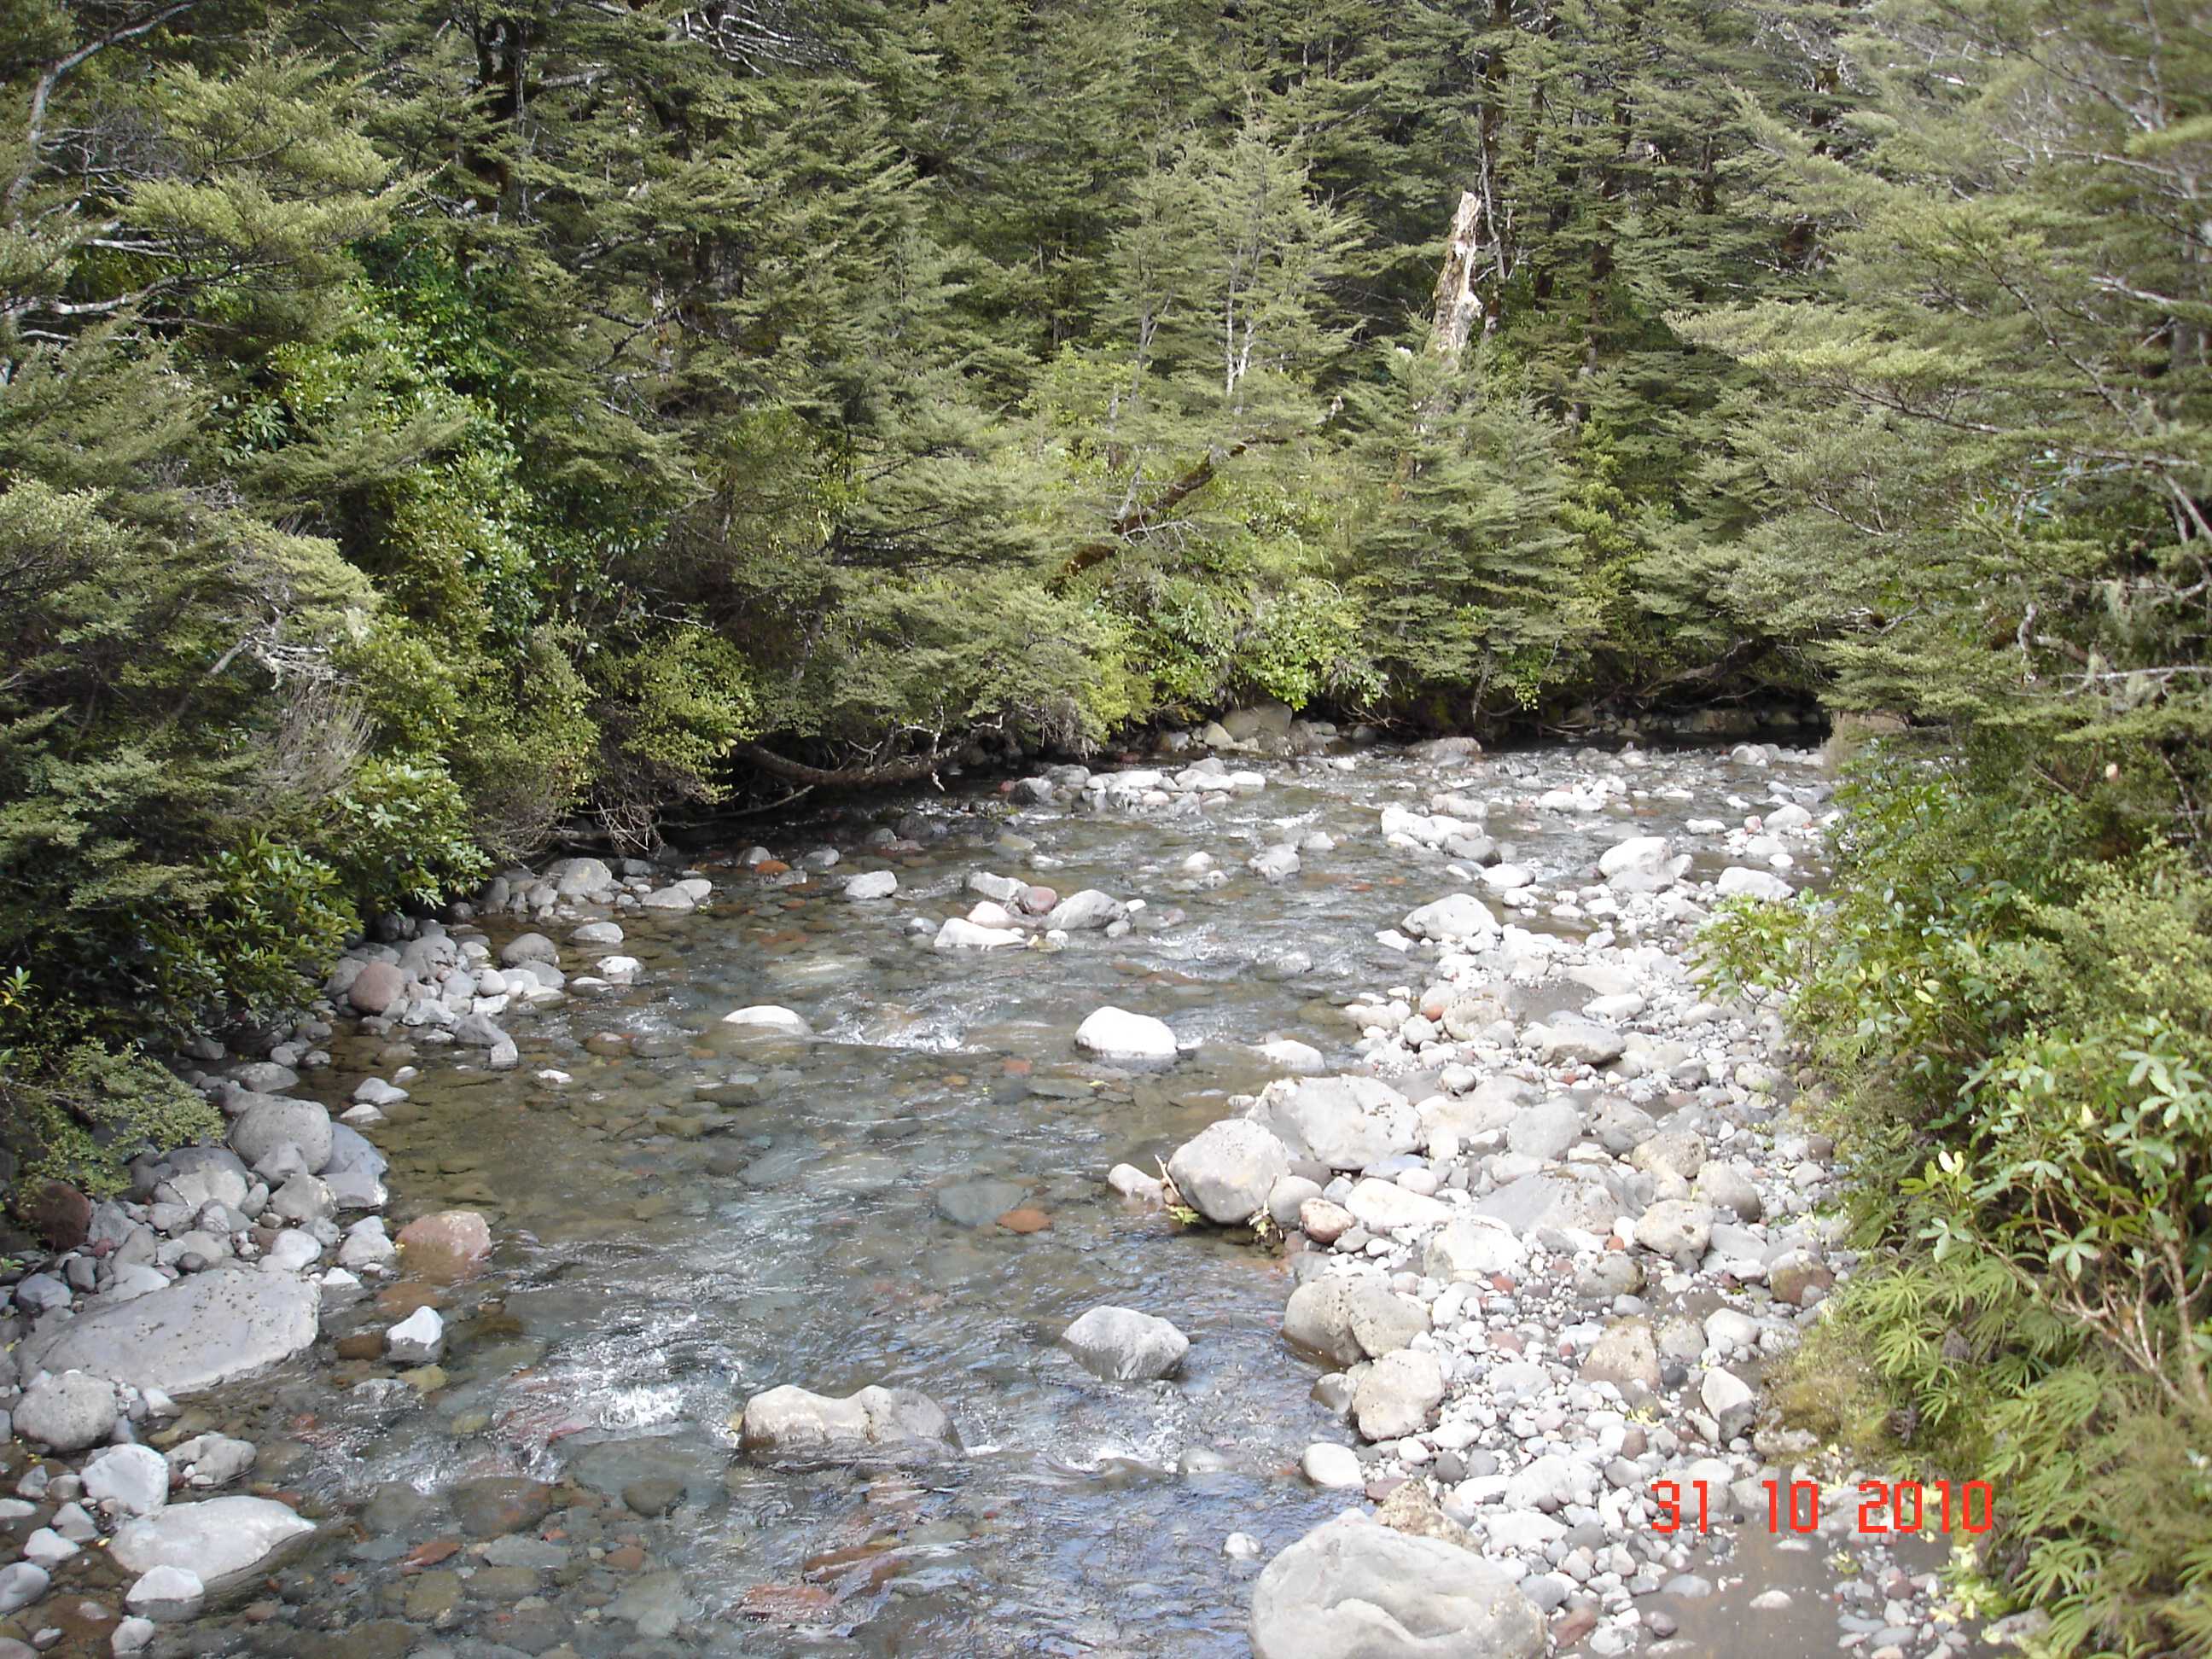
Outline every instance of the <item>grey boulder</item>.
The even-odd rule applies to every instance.
[[[942,1407],[917,1390],[870,1386],[842,1399],[814,1394],[790,1384],[751,1397],[742,1409],[737,1425],[744,1449],[750,1454],[832,1461],[919,1461],[955,1454],[960,1449],[957,1435]]]
[[[12,1410],[14,1432],[57,1451],[79,1450],[107,1439],[120,1413],[116,1392],[110,1382],[64,1363],[57,1365],[40,1349],[23,1368],[27,1370],[44,1367],[55,1372],[28,1389]],[[24,1346],[38,1350],[36,1338]],[[62,1328],[68,1332],[87,1320]]]
[[[128,1572],[143,1575],[170,1566],[194,1575],[212,1592],[237,1584],[274,1561],[290,1547],[314,1533],[314,1526],[285,1505],[274,1500],[243,1496],[228,1496],[170,1506],[154,1516],[132,1521],[116,1531],[111,1549],[114,1559]]]
[[[1283,1079],[1269,1085],[1251,1109],[1252,1121],[1267,1128],[1291,1155],[1342,1170],[1356,1170],[1413,1150],[1421,1141],[1422,1128],[1419,1115],[1402,1093],[1377,1079],[1355,1076]]]
[[[1225,1120],[1214,1123],[1177,1149],[1168,1163],[1168,1172],[1184,1203],[1216,1224],[1239,1225],[1263,1211],[1275,1182],[1290,1173],[1290,1155],[1279,1139],[1262,1125],[1248,1120]]]
[[[1547,1648],[1545,1622],[1536,1607],[1500,1570],[1471,1553],[1436,1539],[1405,1534],[1361,1518],[1341,1518],[1325,1523],[1278,1555],[1261,1573],[1255,1587],[1249,1635],[1255,1659],[1538,1659]]]
[[[116,1305],[96,1310],[22,1345],[32,1364],[52,1370],[80,1370],[175,1395],[210,1388],[263,1370],[309,1346],[316,1338],[320,1294],[314,1282],[288,1274],[210,1270]]]
[[[330,1160],[333,1146],[332,1122],[326,1109],[317,1103],[271,1096],[247,1109],[232,1126],[230,1143],[248,1166],[258,1165],[285,1142],[297,1147],[307,1172],[317,1172]]]
[[[1179,1368],[1190,1346],[1188,1337],[1169,1321],[1130,1309],[1109,1305],[1093,1308],[1074,1321],[1064,1332],[1060,1341],[1084,1367],[1096,1376],[1109,1381],[1151,1380],[1166,1376]]]

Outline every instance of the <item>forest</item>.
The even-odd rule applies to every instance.
[[[1620,712],[1790,702],[1905,728],[1854,766],[1827,895],[1715,924],[1716,972],[1787,995],[1812,1088],[1862,1171],[1857,1234],[1883,1261],[1830,1320],[1826,1432],[2006,1485],[2017,1506],[1976,1571],[1996,1604],[2046,1607],[2053,1653],[2212,1652],[2212,15],[2191,0],[0,0],[0,1056],[13,1164],[96,1186],[104,1146],[188,1122],[198,1101],[145,1057],[210,1025],[289,1006],[363,917],[436,902],[549,846],[646,852],[672,826],[807,786],[863,786],[1041,751],[1078,756],[1261,698],[1413,734],[1574,735]]]

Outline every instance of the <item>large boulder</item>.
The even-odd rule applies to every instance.
[[[1401,1092],[1375,1079],[1355,1076],[1283,1079],[1267,1086],[1249,1112],[1250,1118],[1269,1130],[1293,1156],[1341,1170],[1357,1170],[1417,1148],[1424,1136],[1419,1115]]]
[[[1060,1341],[1085,1369],[1104,1380],[1150,1380],[1166,1376],[1180,1367],[1190,1345],[1188,1337],[1169,1321],[1127,1308],[1109,1305],[1093,1308],[1073,1322],[1064,1332]]]
[[[1428,1313],[1419,1302],[1393,1291],[1379,1273],[1353,1277],[1334,1276],[1310,1279],[1294,1289],[1284,1310],[1283,1331],[1285,1340],[1346,1366],[1398,1352],[1431,1328]]]
[[[1047,915],[1044,925],[1049,929],[1072,932],[1086,929],[1105,927],[1127,915],[1127,908],[1103,891],[1086,888],[1060,901]]]
[[[758,1455],[829,1461],[924,1461],[959,1452],[959,1440],[947,1415],[935,1401],[916,1390],[870,1386],[840,1400],[786,1384],[754,1396],[745,1403],[735,1425],[745,1451]]]
[[[1176,1150],[1168,1163],[1168,1172],[1184,1203],[1208,1220],[1224,1225],[1241,1224],[1264,1210],[1274,1183],[1290,1173],[1290,1155],[1279,1139],[1261,1125],[1246,1119],[1218,1121]]]
[[[1416,939],[1432,940],[1441,944],[1456,944],[1488,938],[1498,933],[1500,925],[1484,902],[1468,894],[1453,894],[1412,910],[1402,918],[1400,925],[1405,933]]]
[[[386,1013],[399,998],[405,986],[405,975],[395,963],[372,960],[363,964],[346,991],[347,999],[356,1012],[373,1016]]]
[[[332,1124],[328,1111],[316,1102],[270,1096],[246,1110],[231,1127],[230,1143],[247,1166],[258,1165],[281,1145],[288,1142],[297,1146],[307,1171],[318,1171],[330,1160],[333,1146]]]
[[[1524,1237],[1546,1229],[1581,1231],[1601,1237],[1609,1232],[1620,1209],[1618,1202],[1595,1176],[1546,1172],[1522,1177],[1474,1201],[1472,1213],[1503,1223],[1513,1233]]]
[[[277,1559],[288,1548],[314,1533],[315,1527],[282,1503],[248,1496],[228,1496],[167,1506],[156,1515],[129,1522],[113,1534],[112,1557],[129,1573],[143,1575],[159,1567],[173,1567],[196,1575],[211,1592],[240,1584]]]
[[[1082,1021],[1074,1036],[1079,1048],[1109,1060],[1158,1062],[1175,1060],[1178,1051],[1175,1033],[1164,1021],[1108,1006],[1094,1011]]]
[[[573,898],[608,892],[615,884],[614,874],[606,863],[596,857],[579,856],[558,860],[546,870],[546,876],[553,881],[558,897]]]
[[[1601,857],[1598,869],[1609,885],[1617,890],[1633,892],[1656,891],[1673,884],[1687,868],[1691,861],[1687,854],[1675,854],[1663,836],[1637,836],[1616,844]]]
[[[290,1274],[227,1270],[191,1274],[161,1289],[88,1312],[48,1334],[33,1337],[22,1345],[31,1365],[57,1371],[75,1369],[173,1395],[185,1395],[253,1374],[311,1346],[317,1335],[321,1291],[315,1283]]]
[[[488,1224],[479,1212],[457,1210],[432,1213],[410,1221],[399,1233],[397,1243],[409,1273],[434,1279],[456,1279],[470,1273],[489,1255],[493,1243]]]
[[[1510,1228],[1493,1218],[1471,1214],[1456,1217],[1430,1237],[1424,1249],[1423,1271],[1427,1276],[1446,1283],[1463,1281],[1484,1282],[1498,1274],[1518,1274],[1527,1261],[1528,1247]]]
[[[1420,1431],[1443,1398],[1447,1389],[1440,1362],[1432,1353],[1407,1348],[1385,1355],[1367,1368],[1352,1395],[1353,1416],[1361,1434],[1370,1441],[1395,1440]]]
[[[1793,890],[1786,880],[1770,872],[1743,866],[1733,866],[1723,872],[1717,883],[1717,890],[1721,897],[1748,897],[1760,902],[1785,902],[1792,896]]]
[[[32,1386],[14,1406],[14,1431],[24,1438],[57,1451],[77,1451],[107,1439],[119,1416],[119,1404],[113,1385],[104,1377],[64,1368]],[[44,1359],[33,1358],[26,1369],[35,1369]],[[36,1339],[26,1346],[39,1353]]]
[[[1469,1552],[1433,1538],[1408,1534],[1360,1517],[1341,1517],[1322,1525],[1278,1555],[1262,1572],[1256,1584],[1249,1633],[1255,1659],[1537,1659],[1546,1650],[1545,1619],[1536,1607],[1500,1569]]]

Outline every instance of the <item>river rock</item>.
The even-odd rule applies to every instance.
[[[1168,1172],[1184,1203],[1216,1224],[1240,1225],[1264,1210],[1273,1183],[1290,1173],[1290,1156],[1281,1141],[1265,1127],[1247,1119],[1218,1121],[1179,1147],[1168,1162]]]
[[[1163,1061],[1175,1059],[1179,1050],[1174,1032],[1164,1021],[1108,1006],[1094,1011],[1079,1025],[1075,1039],[1079,1047],[1109,1060]]]
[[[1583,1129],[1583,1114],[1572,1101],[1562,1097],[1525,1109],[1516,1115],[1507,1127],[1507,1146],[1511,1152],[1547,1163],[1559,1158],[1581,1138]]]
[[[1419,1431],[1444,1397],[1445,1385],[1440,1363],[1434,1354],[1408,1348],[1388,1354],[1370,1366],[1353,1393],[1353,1416],[1362,1436],[1371,1441],[1398,1439]]]
[[[281,1146],[288,1142],[298,1148],[303,1165],[309,1173],[318,1171],[330,1160],[333,1144],[331,1120],[326,1109],[317,1103],[271,1096],[246,1111],[232,1126],[229,1140],[241,1159],[249,1166],[258,1165]]]
[[[1647,1321],[1628,1318],[1609,1327],[1583,1357],[1580,1376],[1584,1382],[1610,1383],[1626,1395],[1637,1389],[1655,1395],[1662,1384],[1661,1364],[1654,1337]]]
[[[253,1466],[258,1449],[250,1442],[218,1434],[201,1434],[169,1449],[164,1460],[177,1479],[187,1486],[200,1490],[221,1486],[243,1476]]]
[[[1702,1255],[1711,1238],[1714,1214],[1710,1206],[1683,1200],[1666,1200],[1652,1205],[1636,1222],[1635,1241],[1647,1249],[1688,1265]]]
[[[1540,1054],[1547,1065],[1576,1064],[1595,1067],[1610,1064],[1626,1051],[1626,1038],[1615,1030],[1576,1016],[1567,1014],[1532,1030],[1537,1036]]]
[[[1649,891],[1670,884],[1677,872],[1669,871],[1673,862],[1670,846],[1664,837],[1648,836],[1629,838],[1608,848],[1599,859],[1599,872],[1611,885],[1620,890]]]
[[[557,896],[563,898],[575,898],[607,892],[616,885],[613,872],[605,862],[595,857],[576,856],[558,860],[546,869],[545,877],[553,881]]]
[[[1255,1587],[1249,1632],[1254,1659],[1539,1659],[1547,1646],[1543,1615],[1503,1571],[1470,1552],[1432,1538],[1408,1534],[1358,1516],[1328,1522],[1278,1555],[1261,1573]]]
[[[1166,1376],[1180,1367],[1190,1345],[1188,1337],[1167,1320],[1129,1309],[1109,1305],[1091,1309],[1069,1325],[1060,1340],[1084,1367],[1104,1380],[1150,1380]]]
[[[1705,1371],[1698,1398],[1708,1413],[1716,1420],[1722,1442],[1734,1438],[1748,1427],[1757,1413],[1757,1396],[1750,1386],[1725,1368],[1713,1367]]]
[[[1723,872],[1717,883],[1717,890],[1721,897],[1747,897],[1757,901],[1772,902],[1788,902],[1794,892],[1787,881],[1770,872],[1741,866],[1732,866]]]
[[[1249,1111],[1250,1119],[1266,1127],[1294,1158],[1328,1165],[1332,1169],[1355,1170],[1415,1149],[1423,1140],[1420,1117],[1403,1093],[1371,1077],[1344,1076],[1284,1079],[1267,1085]]]
[[[426,1306],[418,1308],[405,1319],[388,1328],[385,1334],[386,1357],[397,1364],[410,1365],[436,1363],[443,1355],[445,1340],[444,1321],[434,1309]]]
[[[112,1307],[97,1308],[49,1334],[33,1338],[23,1345],[32,1363],[52,1370],[81,1370],[174,1395],[207,1389],[260,1371],[311,1346],[317,1335],[320,1295],[314,1283],[289,1274],[225,1270],[197,1273]]]
[[[128,1444],[112,1448],[86,1464],[81,1473],[86,1498],[97,1502],[112,1502],[119,1509],[137,1516],[154,1514],[167,1506],[171,1467],[162,1454],[143,1445]]]
[[[750,1454],[835,1461],[888,1459],[908,1462],[957,1453],[960,1444],[948,1416],[934,1401],[916,1390],[870,1386],[841,1400],[786,1384],[756,1395],[745,1403],[736,1424],[744,1449]]]
[[[1486,1217],[1463,1215],[1456,1217],[1429,1237],[1425,1249],[1422,1270],[1428,1276],[1446,1283],[1456,1281],[1486,1281],[1498,1274],[1517,1274],[1527,1261],[1528,1249],[1524,1243],[1503,1224]]]
[[[515,967],[536,961],[557,964],[559,951],[556,943],[543,933],[532,932],[521,934],[508,942],[499,952],[499,960],[502,966]]]
[[[947,918],[932,940],[933,948],[940,951],[960,950],[989,950],[1022,946],[1027,944],[1029,936],[1018,928],[988,927],[961,917]]]
[[[1703,1164],[1697,1171],[1693,1187],[1695,1196],[1718,1209],[1731,1210],[1745,1222],[1758,1222],[1764,1214],[1764,1200],[1755,1182],[1738,1164],[1714,1159]]]
[[[143,1576],[160,1567],[175,1567],[197,1576],[210,1591],[221,1592],[264,1570],[291,1547],[313,1534],[315,1527],[282,1503],[254,1497],[228,1496],[169,1506],[155,1516],[135,1520],[118,1529],[112,1540],[111,1555],[125,1571]]]
[[[891,871],[872,871],[853,877],[846,882],[843,891],[846,899],[856,901],[870,901],[888,898],[896,891],[898,884],[896,875]]]
[[[142,1575],[125,1593],[125,1602],[133,1614],[160,1623],[180,1622],[198,1617],[205,1602],[205,1586],[198,1574],[179,1567],[161,1565]]]
[[[1376,1232],[1396,1232],[1440,1224],[1449,1218],[1453,1212],[1442,1200],[1413,1191],[1392,1182],[1367,1177],[1356,1182],[1343,1203],[1359,1223]]]
[[[1401,920],[1400,926],[1410,936],[1448,945],[1488,938],[1500,930],[1496,918],[1483,902],[1470,894],[1453,894],[1410,911]]]
[[[1294,1287],[1284,1308],[1282,1331],[1285,1340],[1298,1346],[1322,1355],[1340,1367],[1354,1364],[1366,1356],[1352,1328],[1349,1294],[1352,1282],[1338,1275],[1311,1279]]]
[[[804,1038],[812,1036],[812,1029],[806,1020],[792,1010],[775,1005],[755,1005],[733,1011],[723,1017],[722,1024],[765,1030],[789,1037]]]
[[[432,1213],[410,1221],[400,1232],[396,1242],[409,1272],[430,1278],[455,1278],[469,1273],[489,1255],[493,1244],[489,1225],[480,1212],[456,1210]]]
[[[1026,1184],[1006,1179],[983,1179],[955,1183],[938,1190],[934,1201],[938,1213],[957,1225],[972,1228],[988,1226],[998,1218],[1022,1205],[1030,1194]]]
[[[1074,893],[1054,906],[1044,921],[1048,929],[1070,932],[1105,927],[1126,915],[1127,908],[1099,890],[1087,889]]]
[[[51,1350],[34,1338],[23,1346],[31,1351],[24,1357],[26,1371],[44,1366],[56,1372],[32,1386],[13,1407],[12,1419],[15,1433],[56,1451],[76,1451],[106,1440],[120,1414],[115,1388],[104,1377],[67,1367],[54,1368],[47,1357]],[[66,1332],[76,1328],[72,1325],[61,1328]]]
[[[1336,1443],[1315,1443],[1306,1449],[1301,1459],[1300,1468],[1311,1483],[1326,1490],[1347,1490],[1363,1487],[1365,1483],[1365,1472],[1354,1449]]]
[[[404,990],[405,975],[395,963],[380,961],[365,962],[346,991],[346,999],[356,1012],[373,1017],[388,1012]]]
[[[1522,1177],[1474,1201],[1473,1213],[1500,1221],[1517,1236],[1525,1237],[1548,1227],[1578,1231],[1602,1237],[1611,1230],[1620,1206],[1595,1176],[1547,1172]]]
[[[31,1562],[24,1561],[0,1569],[0,1616],[10,1615],[35,1602],[46,1594],[51,1582],[50,1576],[45,1569]]]

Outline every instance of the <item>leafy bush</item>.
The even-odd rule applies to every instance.
[[[489,862],[472,836],[467,800],[442,763],[374,759],[364,763],[333,803],[335,823],[326,834],[331,860],[362,908],[380,908],[410,902],[428,906],[483,879]]]
[[[2115,850],[2089,805],[2020,792],[2018,757],[1993,747],[1980,763],[1929,768],[1876,760],[1850,791],[1832,891],[1791,908],[1747,905],[1718,918],[1705,937],[1725,981],[1785,988],[1793,1024],[1838,1091],[1833,1118],[1857,1167],[1855,1223],[1873,1265],[1835,1305],[1896,1407],[1891,1420],[1915,1455],[1996,1486],[2002,1523],[1981,1565],[2010,1595],[2048,1610],[2057,1653],[2203,1651],[2212,1638],[2212,879],[2155,840]]]
[[[99,1198],[120,1191],[126,1185],[122,1165],[148,1146],[164,1149],[221,1133],[221,1115],[201,1095],[134,1048],[106,1044],[77,1033],[69,1013],[37,998],[30,975],[21,968],[0,977],[0,1146],[21,1160],[17,1191],[37,1192],[49,1179],[64,1182]]]
[[[198,902],[191,907],[161,907],[145,915],[141,924],[151,947],[156,1000],[147,1020],[181,1036],[235,1012],[267,1015],[298,1006],[359,921],[337,870],[310,854],[255,830],[238,844],[211,854],[204,862],[204,885]]]

